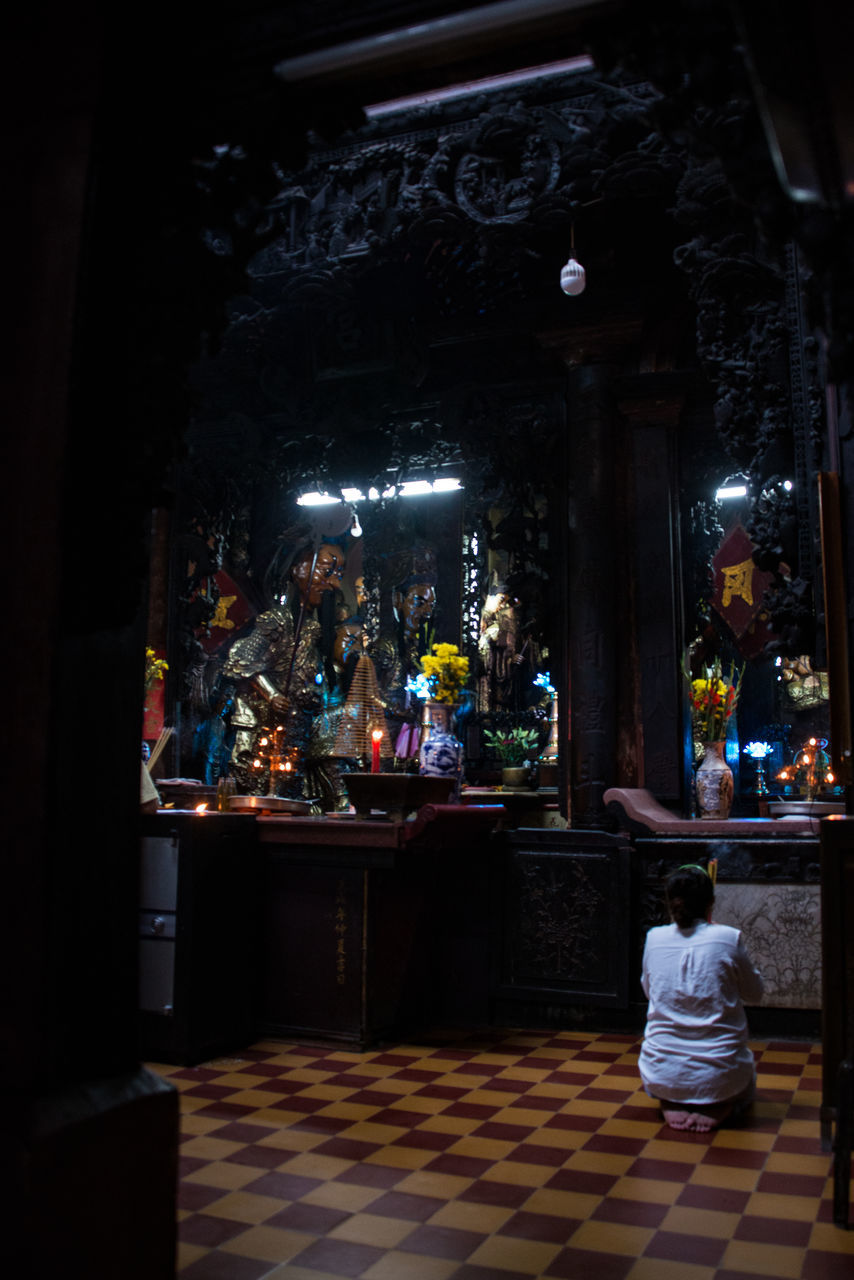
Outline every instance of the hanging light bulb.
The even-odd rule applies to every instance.
[[[355,506],[351,507],[352,513],[351,536],[355,538],[361,537],[363,533]]]
[[[571,228],[571,251],[570,258],[561,270],[560,285],[564,293],[570,296],[576,296],[582,293],[586,286],[586,271],[576,260],[574,254],[574,223]]]

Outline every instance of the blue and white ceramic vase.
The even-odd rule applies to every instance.
[[[454,717],[458,704],[426,701],[423,708],[421,740],[419,751],[419,774],[426,776],[451,777],[455,780],[454,794],[458,795],[462,777],[463,745],[453,732]]]

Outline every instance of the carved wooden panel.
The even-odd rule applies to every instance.
[[[502,881],[502,924],[495,995],[501,1001],[517,999],[529,1005],[540,1000],[543,1004],[591,1004],[623,1008],[627,1005],[629,946],[629,901],[630,849],[619,838],[601,833],[521,829],[510,837]]]

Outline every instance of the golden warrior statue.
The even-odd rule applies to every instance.
[[[236,732],[231,765],[240,788],[250,793],[259,786],[259,771],[252,766],[263,730],[283,726],[284,755],[304,743],[304,720],[317,712],[320,702],[316,679],[321,666],[320,639],[322,626],[315,615],[326,593],[340,587],[345,557],[341,546],[327,541],[301,549],[290,566],[288,590],[276,598],[272,606],[256,618],[252,632],[232,645],[223,670],[224,678],[235,681],[235,699],[230,723]]]

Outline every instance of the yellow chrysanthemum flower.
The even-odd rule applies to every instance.
[[[449,644],[433,644],[433,654],[422,657],[420,664],[423,673],[427,679],[430,690],[430,696],[436,701],[451,703],[458,701],[461,690],[468,676],[469,668],[469,661],[467,657],[459,655],[458,646]]]

